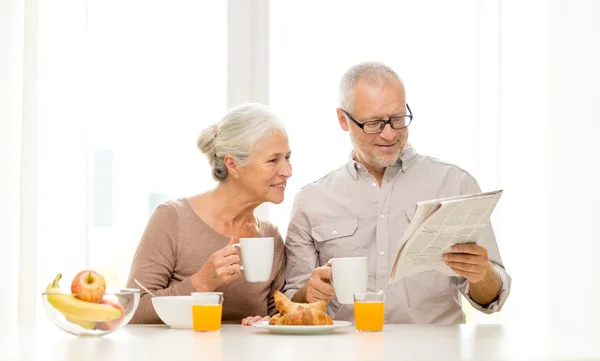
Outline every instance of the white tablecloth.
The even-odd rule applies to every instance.
[[[67,334],[52,325],[34,327],[18,326],[9,328],[0,326],[0,360],[61,360],[65,361],[104,360],[130,360],[140,361],[163,360],[181,361],[186,360],[296,360],[310,361],[359,360],[579,360],[600,359],[600,326],[570,326],[549,328],[538,326],[462,325],[440,326],[386,325],[382,333],[358,333],[351,327],[340,329],[329,335],[318,335],[299,336],[270,334],[265,330],[237,325],[224,325],[219,333],[200,333],[189,330],[172,330],[165,326],[154,325],[142,326],[130,325],[112,334],[101,337],[78,337]]]

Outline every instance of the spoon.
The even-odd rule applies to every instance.
[[[136,284],[139,286],[149,294],[153,297],[158,297],[155,295],[149,290],[144,286],[134,277],[133,276],[133,280],[137,283]]]

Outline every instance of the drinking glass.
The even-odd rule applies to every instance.
[[[192,318],[193,330],[198,331],[206,332],[209,331],[220,331],[222,314],[223,294],[222,292],[194,292],[191,294],[192,298]]]
[[[363,292],[361,293],[354,293],[354,307],[356,327],[357,331],[380,331],[383,329],[384,319],[384,292]]]

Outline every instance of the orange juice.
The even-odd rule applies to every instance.
[[[384,319],[384,302],[378,301],[355,301],[354,306],[356,329],[360,331],[380,331],[383,329]]]
[[[215,331],[220,330],[221,321],[222,313],[222,304],[218,304],[214,305],[193,305],[192,307],[193,329],[196,331]]]

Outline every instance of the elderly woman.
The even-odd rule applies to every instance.
[[[127,286],[137,288],[133,276],[155,294],[161,296],[189,295],[193,292],[223,291],[225,299],[222,316],[223,323],[240,323],[246,316],[261,315],[272,315],[277,313],[273,298],[274,292],[284,287],[284,244],[277,228],[270,223],[255,216],[253,211],[264,202],[279,203],[283,202],[287,179],[291,176],[290,150],[286,133],[282,124],[265,106],[258,104],[244,104],[231,109],[222,120],[201,132],[196,145],[207,157],[212,168],[212,177],[219,182],[213,190],[200,194],[167,202],[158,206],[151,215],[134,257]],[[240,237],[274,237],[275,243],[273,266],[268,282],[248,283],[240,272],[240,258],[234,245]],[[149,294],[142,293],[139,306],[131,323],[162,323],[152,305]],[[244,319],[244,325],[258,318]]]

